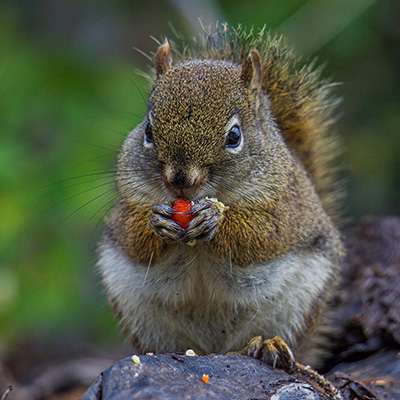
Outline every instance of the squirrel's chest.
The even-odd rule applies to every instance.
[[[231,270],[229,263],[214,257],[205,249],[193,247],[183,246],[173,251],[167,258],[149,267],[146,279],[146,286],[149,292],[153,292],[160,301],[164,303],[178,304],[182,307],[184,304],[208,307],[213,303],[228,302],[225,294],[223,288],[226,288]]]
[[[234,307],[263,303],[265,305],[286,302],[286,298],[292,304],[294,299],[299,298],[306,303],[316,295],[324,286],[332,271],[330,261],[320,255],[312,254],[302,256],[291,254],[269,262],[244,268],[233,265],[230,261],[217,258],[205,248],[182,246],[177,247],[162,260],[146,265],[140,265],[133,262],[111,244],[107,243],[102,250],[99,265],[105,285],[111,293],[132,304],[137,297],[142,300],[182,306],[186,304],[208,308],[220,304],[228,304]]]
[[[241,304],[247,304],[252,302],[252,298],[260,286],[273,288],[275,268],[271,268],[268,274],[263,267],[249,269],[236,267],[228,260],[222,260],[216,257],[205,247],[196,246],[192,247],[185,245],[177,246],[162,259],[145,265],[136,263],[127,257],[121,250],[106,242],[102,247],[98,264],[103,280],[108,292],[112,298],[118,298],[121,303],[133,304],[137,302],[169,305],[173,307],[192,307],[205,310],[225,304],[235,307]]]

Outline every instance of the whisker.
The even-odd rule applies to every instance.
[[[109,179],[105,182],[102,182],[102,185],[112,184],[115,183],[115,179],[112,179],[108,176],[102,176],[104,177],[100,177],[84,181],[80,182],[78,182],[68,185],[61,187],[64,189],[66,189],[80,186],[88,183],[97,182],[101,180]],[[52,193],[53,192],[50,192],[43,196],[45,196]]]
[[[132,195],[133,194],[138,190],[142,191],[142,190],[147,188],[151,189],[154,184],[159,183],[160,183],[160,177],[156,176],[151,178],[150,178],[141,183],[138,184],[134,182],[131,182],[129,177],[121,177],[121,179],[119,179],[120,185],[122,182],[124,186],[130,186],[130,190],[127,192]],[[153,189],[155,189],[154,186]],[[158,193],[157,196],[158,198]]]
[[[142,287],[144,287],[148,274],[150,268],[154,253],[154,251],[152,251],[148,265],[146,271],[142,285]]]
[[[111,183],[107,182],[84,190],[77,193],[57,202],[49,207],[40,212],[25,223],[30,223],[33,219],[38,217],[56,207],[59,205],[64,203],[78,196],[91,191],[110,184]]]
[[[85,142],[74,139],[69,139],[73,142],[77,144],[81,144],[92,147],[97,148],[111,152],[114,154],[118,154],[120,150],[118,146],[118,148],[110,148],[96,144],[92,143]]]
[[[250,324],[252,322],[259,312],[259,309],[257,309],[253,316],[247,321],[247,324]],[[259,308],[259,305],[258,306]]]
[[[90,158],[91,159],[84,160],[72,165],[72,166],[66,169],[66,171],[70,170],[71,169],[76,168],[82,165],[87,164],[94,161],[102,159],[106,157],[114,157],[108,161],[114,161],[116,156],[119,153],[117,152],[112,151],[102,155]]]
[[[214,176],[210,179],[215,185],[220,186],[239,197],[239,198],[243,199],[250,204],[254,202],[254,198],[253,198],[246,194],[230,186],[225,182],[220,181],[218,174],[214,174]],[[259,188],[258,192],[264,194],[268,191],[273,193],[277,191],[277,189],[266,185],[265,187]],[[314,206],[320,202],[312,200],[301,198],[302,202],[311,204],[309,206]],[[291,191],[285,190],[282,187],[279,189],[281,193],[289,194],[293,196],[299,196],[299,194]],[[225,177],[220,177],[223,178]]]
[[[88,201],[76,209],[60,221],[56,226],[58,226],[60,225],[69,218],[73,215],[77,213],[78,211],[92,203],[98,199],[106,195],[115,189],[111,189],[108,191],[103,193]]]
[[[114,112],[119,114],[123,114],[135,117],[136,118],[140,121],[142,121],[144,114],[134,113],[130,111],[118,110],[120,111],[114,111]],[[125,133],[125,136],[130,133],[128,132],[129,133]]]
[[[115,200],[119,197],[119,193],[115,194],[117,195],[112,196],[111,200],[108,201],[104,204],[93,214],[91,216],[89,219],[90,222],[97,214],[111,203],[113,203],[111,207],[108,210],[103,216],[102,218],[104,218],[104,217],[107,213],[114,205]],[[111,190],[107,191],[107,194],[109,194],[115,190],[115,188],[114,188]]]
[[[159,203],[163,203],[161,202],[166,198],[165,193],[165,189],[162,185],[158,190],[155,197],[156,198],[160,197]]]
[[[192,259],[185,264],[182,268],[189,266],[191,266],[185,270],[182,274],[178,276],[177,280],[179,280],[183,278],[193,267],[194,266],[194,262],[198,255],[198,253],[196,253]]]
[[[93,238],[95,233],[99,226],[101,222],[103,222],[105,217],[115,205],[115,203],[119,196],[119,193],[118,193],[110,199],[106,204],[101,207],[102,210],[106,205],[107,205],[111,203],[111,206],[107,208],[107,209],[102,215],[99,219],[95,227],[92,232],[90,239],[91,241]],[[94,214],[96,214],[101,210],[99,210]],[[94,216],[94,215],[89,219],[91,220]]]
[[[141,184],[136,184],[132,182],[127,178],[128,179],[120,179],[119,182],[119,187],[122,188],[128,187],[129,189],[130,190],[126,193],[132,195],[139,191],[139,192],[146,188],[150,188],[152,184],[159,182],[159,179],[154,178],[145,182],[139,183]]]
[[[114,174],[118,172],[117,170],[106,170],[108,171],[103,171],[87,173],[82,175],[78,175],[73,177],[67,178],[50,183],[42,187],[42,189],[44,189],[62,183],[74,180],[82,179],[82,178],[100,175],[109,175]],[[97,170],[91,170],[94,171],[99,171]]]
[[[146,107],[147,109],[148,107],[148,102],[146,98],[144,96],[139,87],[133,79],[129,78],[130,81],[135,87],[138,91]]]
[[[211,191],[214,191],[218,193],[224,200],[224,201],[228,202],[228,200],[226,196],[220,191],[215,183],[214,181],[213,183],[212,177],[208,183],[207,181],[205,187],[211,189]]]
[[[238,198],[243,199],[248,202],[251,203],[254,201],[247,195],[233,188],[229,185],[226,183],[220,181],[217,176],[215,176],[212,178],[214,184],[223,188],[237,196]]]
[[[111,132],[123,137],[125,139],[128,133],[129,132],[123,132],[116,130],[112,128],[107,127],[94,123],[90,124],[94,127],[99,128],[103,130]]]

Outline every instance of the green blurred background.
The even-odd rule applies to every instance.
[[[115,194],[112,178],[117,152],[125,136],[140,120],[146,107],[147,83],[135,70],[148,68],[148,61],[133,46],[149,53],[157,48],[151,37],[172,36],[170,25],[190,36],[201,28],[197,20],[201,15],[206,23],[217,20],[261,28],[264,24],[273,31],[284,34],[306,60],[317,56],[320,63],[326,63],[325,74],[342,83],[336,90],[343,101],[339,109],[340,119],[336,127],[342,138],[348,183],[347,214],[354,225],[365,214],[400,214],[400,2],[387,0],[329,0],[181,1],[123,0],[109,1],[3,0],[0,4],[0,335],[0,357],[30,337],[73,336],[101,346],[123,341],[109,311],[94,269],[96,242],[101,231],[102,219],[109,209]]]

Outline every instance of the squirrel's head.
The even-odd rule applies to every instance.
[[[242,200],[241,194],[245,186],[253,187],[252,176],[263,172],[263,167],[259,164],[261,158],[266,159],[265,154],[268,149],[268,134],[275,135],[276,129],[268,110],[268,101],[262,90],[262,69],[260,56],[257,50],[251,50],[242,66],[231,62],[211,59],[200,59],[188,60],[172,65],[168,41],[158,49],[155,58],[156,81],[150,96],[148,113],[145,119],[131,134],[125,143],[120,160],[120,190],[127,195],[145,197],[147,192],[147,200],[151,202],[150,196],[172,200],[178,198],[193,200],[206,196],[219,198],[223,201],[231,201]],[[265,133],[265,126],[271,126],[271,132]],[[128,174],[135,174],[142,182]],[[246,190],[247,197],[251,191]],[[261,106],[264,112],[259,112]]]

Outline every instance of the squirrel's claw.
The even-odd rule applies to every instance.
[[[206,210],[212,206],[213,201],[207,198],[198,201],[195,203],[193,205],[190,211],[191,213],[196,215],[200,213],[201,211]]]
[[[159,204],[153,206],[149,218],[148,224],[157,235],[167,240],[174,241],[181,241],[186,231],[179,224],[170,218],[174,212],[173,208],[166,204]]]
[[[154,205],[152,208],[153,213],[159,214],[165,217],[169,217],[174,213],[174,209],[170,206],[167,204],[156,204],[158,205]]]
[[[244,349],[238,353],[246,355],[262,360],[275,368],[276,367],[281,368],[287,371],[292,371],[295,363],[295,359],[292,352],[289,347],[280,336],[276,336],[272,339],[268,339],[263,341],[261,336],[257,336],[252,339]]]
[[[194,218],[190,222],[182,241],[188,242],[197,239],[202,240],[210,240],[213,236],[220,223],[223,214],[223,210],[216,201],[207,198],[201,200],[193,205],[190,212],[195,215]]]

